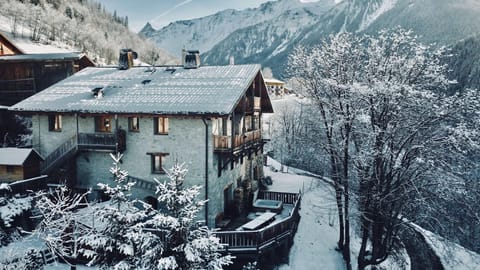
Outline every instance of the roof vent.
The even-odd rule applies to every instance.
[[[103,87],[97,87],[91,90],[93,94],[94,97],[97,98],[102,98],[104,94],[103,89]]]
[[[136,52],[130,49],[121,49],[119,55],[119,67],[117,67],[121,70],[125,70],[130,68],[133,67],[133,60],[136,59],[137,59],[138,55]]]
[[[145,79],[147,80],[143,80],[141,83],[144,85],[148,84],[152,81],[149,79]]]
[[[195,69],[200,67],[200,54],[198,50],[188,50],[183,49],[182,52],[182,63],[184,68],[187,69]]]

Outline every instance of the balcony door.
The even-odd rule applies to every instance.
[[[106,133],[111,133],[112,131],[112,126],[113,122],[112,121],[112,117],[107,115],[108,116],[99,116],[95,117],[95,132]]]

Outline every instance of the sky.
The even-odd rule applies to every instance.
[[[139,32],[147,22],[151,23],[153,27],[157,29],[167,25],[171,22],[179,20],[190,19],[210,15],[222,10],[230,8],[242,10],[241,9],[258,7],[262,3],[268,0],[134,0],[96,0],[105,6],[112,13],[116,10],[118,16],[128,16],[129,28],[135,32]]]

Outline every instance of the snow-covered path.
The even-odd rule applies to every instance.
[[[265,167],[265,174],[272,177],[273,183],[268,190],[284,192],[293,192],[303,189],[304,193],[302,200],[300,213],[301,217],[300,223],[290,252],[289,263],[278,268],[283,270],[292,269],[322,269],[341,270],[345,269],[344,263],[341,254],[335,250],[336,242],[338,238],[337,220],[334,202],[335,202],[333,191],[331,187],[326,183],[316,178],[290,173],[274,172],[269,167]],[[280,168],[279,164],[269,158],[268,164],[278,169]]]

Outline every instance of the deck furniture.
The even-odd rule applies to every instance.
[[[248,230],[254,230],[259,228],[265,225],[274,219],[276,213],[270,212],[266,212],[261,215],[257,217],[251,221],[243,225],[242,226],[243,229]]]

